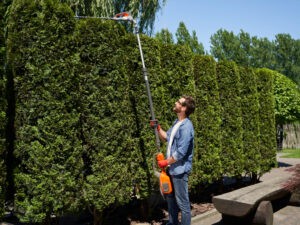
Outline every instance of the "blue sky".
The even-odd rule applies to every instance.
[[[236,36],[242,30],[250,34],[251,37],[256,36],[261,38],[266,37],[271,41],[275,39],[275,35],[281,33],[290,34],[293,39],[300,39],[300,0],[214,0],[167,0],[166,4],[157,15],[154,30],[156,32],[166,28],[172,33],[175,39],[175,33],[181,21],[184,22],[190,34],[195,30],[199,41],[204,45],[205,50],[209,51],[210,47],[210,37],[220,29],[224,29],[228,31],[233,31]]]

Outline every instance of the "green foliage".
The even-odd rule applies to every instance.
[[[299,87],[300,81],[300,40],[293,40],[289,34],[277,34],[275,40],[276,41],[270,41],[266,38],[257,38],[256,36],[252,37],[247,33],[242,30],[237,36],[232,32],[221,29],[211,36],[211,54],[218,60],[231,60],[242,66],[251,66],[257,68],[267,68],[278,71],[296,82]]]
[[[211,183],[219,179],[223,174],[221,159],[221,132],[220,128],[221,122],[221,112],[217,79],[216,70],[216,63],[212,57],[208,56],[194,56],[193,62],[193,66],[195,85],[195,94],[197,109],[195,113],[195,118],[196,122],[195,127],[196,134],[195,135],[195,146],[193,162],[193,171],[191,175],[191,186],[197,190],[197,185],[204,183]]]
[[[252,46],[249,51],[250,65],[255,68],[264,68],[275,69],[276,65],[276,61],[275,56],[276,55],[274,43],[270,41],[266,38],[259,38],[255,36],[253,37],[252,38]]]
[[[156,33],[155,38],[159,40],[162,44],[174,44],[174,39],[172,33],[167,29],[162,29],[161,31]]]
[[[269,171],[276,162],[276,140],[275,117],[275,107],[273,79],[275,72],[268,69],[259,69],[255,72],[257,73],[258,81],[259,104],[260,106],[259,110],[260,124],[260,143],[259,147],[261,156],[260,165],[261,170],[259,174],[262,174]]]
[[[198,42],[198,39],[195,31],[192,31],[192,35],[190,35],[188,30],[183,22],[180,22],[176,32],[175,34],[177,39],[177,44],[181,45],[185,45],[189,47],[191,50],[193,52],[197,54],[203,55],[205,52],[204,53],[204,48],[202,44]]]
[[[175,103],[181,95],[190,95],[194,96],[194,80],[192,74],[192,54],[190,50],[187,46],[173,45],[163,44],[160,51],[161,67],[159,73],[159,77],[157,77],[157,85],[154,87],[155,101],[158,107],[157,114],[163,129],[168,130],[172,124],[176,117],[172,109]],[[191,119],[195,122],[193,115],[191,115]]]
[[[162,44],[160,52],[161,66],[160,71],[160,75],[157,79],[157,86],[153,89],[155,89],[155,101],[159,108],[157,109],[158,113],[158,118],[160,118],[161,124],[164,129],[167,130],[175,119],[175,115],[172,109],[175,103],[181,95],[190,95],[194,96],[194,83],[192,73],[192,54],[189,48],[185,46]]]
[[[4,29],[5,25],[4,21],[4,17],[6,10],[6,5],[1,0],[0,5],[0,158],[0,212],[0,218],[3,214],[4,210],[4,200],[5,182],[6,170],[4,162],[6,148],[5,147],[5,140],[6,116],[7,104],[5,96],[6,95],[5,88],[5,77],[4,73],[5,63],[5,40]]]
[[[149,125],[150,113],[148,97],[146,93],[144,75],[142,71],[142,66],[140,53],[138,47],[137,37],[132,34],[128,34],[123,44],[125,53],[123,57],[126,59],[126,72],[129,77],[127,85],[128,85],[130,90],[129,94],[130,98],[130,103],[133,109],[132,115],[135,119],[132,125],[133,133],[133,140],[136,145],[136,149],[132,153],[132,164],[134,167],[134,171],[132,174],[134,181],[135,193],[136,197],[144,199],[149,196],[153,190],[158,190],[158,185],[157,180],[153,175],[153,164],[154,156],[157,152],[154,133]],[[160,49],[158,41],[150,38],[142,34],[140,38],[141,39],[142,49],[145,63],[147,66],[147,77],[149,81],[153,100],[155,113],[157,113],[157,106],[155,93],[154,91],[157,86],[156,82],[157,82],[156,78],[159,77],[160,60]]]
[[[298,121],[300,120],[300,93],[297,84],[282,74],[278,73],[273,73],[274,77],[274,86],[275,108],[275,114],[276,124],[285,124],[293,122]]]
[[[221,132],[222,154],[224,174],[232,176],[240,176],[244,170],[245,157],[243,153],[243,146],[242,137],[243,133],[242,126],[241,96],[241,89],[240,78],[237,66],[234,62],[222,61],[217,64],[217,73],[219,90],[221,106],[221,119],[222,117]]]
[[[241,107],[243,123],[243,153],[245,158],[244,167],[244,171],[248,174],[253,175],[253,179],[257,175],[260,170],[259,163],[261,159],[261,156],[259,152],[260,136],[259,106],[259,102],[257,88],[257,76],[252,68],[245,68],[239,67],[240,74],[241,88]]]
[[[277,34],[276,37],[275,41],[276,51],[276,70],[285,75],[294,81],[298,83],[298,86],[300,83],[299,69],[300,65],[300,47],[299,40],[295,40],[288,34]]]
[[[130,200],[135,170],[135,165],[131,164],[132,152],[137,149],[133,139],[134,123],[130,101],[130,92],[128,84],[129,79],[125,69],[126,61],[126,53],[122,47],[125,35],[125,32],[119,24],[113,22],[105,23],[102,20],[87,20],[79,21],[75,37],[79,52],[80,61],[75,70],[78,77],[79,93],[77,102],[78,111],[80,111],[80,138],[83,144],[83,148],[82,157],[84,161],[84,199],[87,205],[97,211],[96,215],[100,215],[105,208],[122,204]]]
[[[227,60],[236,61],[237,50],[239,49],[240,45],[238,38],[235,36],[233,32],[229,32],[225,30],[221,29],[220,28],[211,38],[211,52],[212,56],[213,56],[220,61],[221,60]]]
[[[13,2],[9,16],[9,25],[8,42],[9,63],[13,69],[13,78],[15,82],[16,109],[15,124],[16,133],[15,154],[20,163],[15,173],[16,193],[16,207],[25,213],[20,215],[21,221],[32,222],[49,221],[52,213],[60,215],[64,212],[73,211],[79,206],[82,187],[82,181],[83,161],[81,157],[82,149],[82,144],[79,138],[78,126],[80,114],[76,109],[76,96],[78,90],[76,76],[73,69],[78,62],[79,58],[74,52],[71,36],[75,28],[75,21],[72,13],[69,9],[55,1],[46,0],[40,1],[21,0]]]

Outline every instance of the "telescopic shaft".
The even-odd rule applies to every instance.
[[[151,118],[153,120],[155,120],[155,116],[153,104],[151,92],[149,83],[147,70],[145,65],[143,53],[141,43],[139,34],[137,24],[135,24],[135,32],[137,37],[140,54],[142,63],[142,69],[145,82],[147,91],[148,98],[150,110]],[[157,128],[153,130],[155,131],[156,145],[159,152],[160,149],[160,141]]]

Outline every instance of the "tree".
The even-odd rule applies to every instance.
[[[221,29],[220,28],[211,38],[211,53],[218,61],[225,60],[229,60],[236,61],[236,57],[237,49],[239,48],[240,44],[238,37],[235,36],[233,32],[229,32],[225,30]]]
[[[293,40],[289,34],[277,34],[274,42],[270,41],[266,38],[251,37],[250,35],[242,30],[237,36],[232,32],[221,29],[211,37],[211,54],[218,60],[231,60],[242,66],[250,66],[258,68],[266,68],[275,70],[287,76],[299,84],[300,80],[300,40]]]
[[[203,44],[198,42],[198,37],[197,39],[196,31],[193,30],[192,32],[192,36],[190,41],[191,49],[194,53],[201,55],[204,55],[205,53]]]
[[[275,69],[275,43],[270,41],[266,38],[259,38],[255,36],[253,37],[252,38],[252,45],[250,51],[250,64],[252,67],[259,68],[264,68]]]
[[[190,34],[184,23],[185,22],[180,22],[176,32],[175,34],[177,39],[177,44],[181,45],[185,45],[189,47],[191,50],[193,52],[197,54],[203,55],[205,53],[204,49],[203,44],[198,42],[198,39],[195,31],[192,31],[192,37]]]
[[[273,77],[274,81],[274,85],[275,107],[275,116],[277,132],[277,149],[282,150],[283,134],[283,125],[288,123],[292,123],[300,120],[300,94],[299,89],[296,83],[287,77],[282,74],[276,72]]]
[[[240,65],[246,67],[250,66],[250,60],[251,42],[251,38],[249,34],[250,33],[244,32],[242,29],[238,35],[239,43],[239,47],[237,50],[237,52],[235,62]]]
[[[296,83],[282,74],[278,73],[274,73],[274,85],[275,107],[275,114],[276,124],[282,124],[291,123],[300,120],[300,94],[299,89]]]
[[[288,34],[277,34],[276,37],[275,42],[276,48],[275,53],[276,51],[276,70],[285,75],[299,84],[300,78],[300,73],[299,75],[300,69],[300,48],[299,40],[297,41],[291,38],[292,37]]]
[[[144,32],[151,33],[153,29],[155,18],[156,13],[164,6],[167,0],[146,0],[142,1],[136,0],[106,0],[108,1],[100,0],[92,0],[88,1],[84,0],[60,0],[61,2],[66,3],[72,8],[74,12],[80,15],[90,16],[113,17],[115,14],[126,11],[130,12],[133,18],[139,18],[139,31]]]
[[[251,57],[250,54],[252,45],[251,40],[249,33],[245,32],[242,29],[238,35],[236,35],[232,32],[229,32],[225,30],[221,29],[211,37],[211,42],[212,46],[211,51],[212,55],[219,60],[231,60],[237,63],[238,65],[247,67],[250,66],[250,61]]]
[[[161,31],[156,33],[155,38],[157,38],[161,43],[166,44],[174,44],[174,41],[172,33],[167,29],[162,29]]]

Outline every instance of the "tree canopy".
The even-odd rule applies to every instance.
[[[266,38],[251,37],[250,34],[241,30],[239,34],[236,35],[232,32],[226,30],[220,29],[211,37],[211,54],[218,60],[231,60],[242,66],[250,66],[256,68],[266,68],[278,71],[291,79],[300,85],[300,40],[295,40],[288,34],[277,34],[274,41],[271,41]]]
[[[294,122],[298,120],[299,122],[300,118],[300,92],[298,87],[297,84],[290,79],[283,75],[279,73],[274,73],[274,85],[275,107],[275,113],[276,123],[279,124],[284,124]]]

